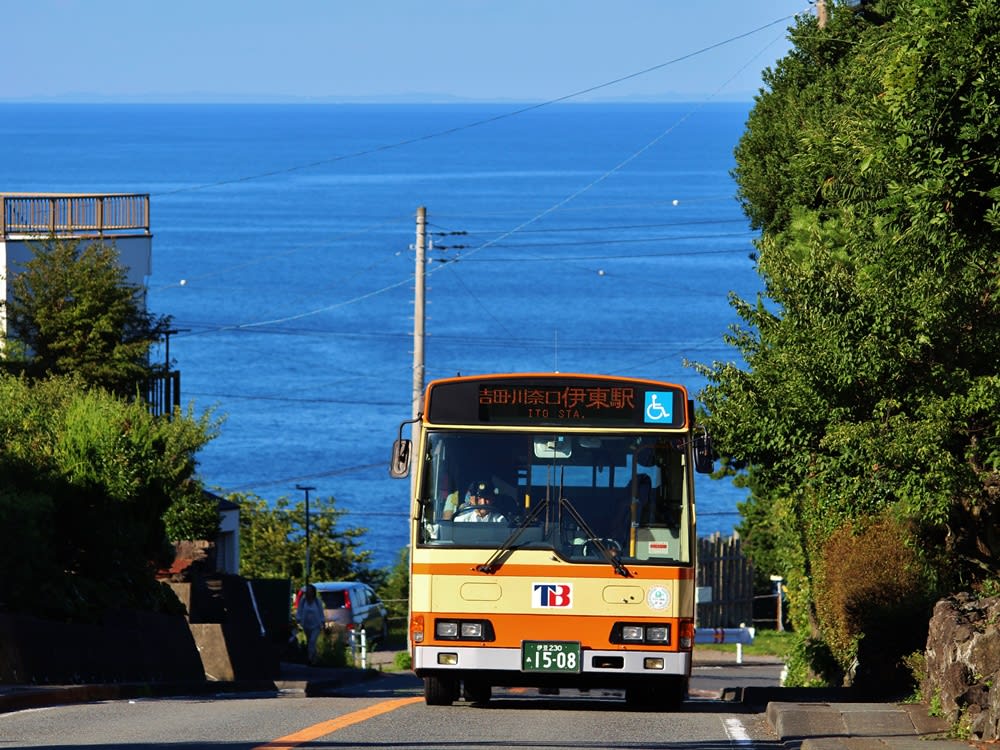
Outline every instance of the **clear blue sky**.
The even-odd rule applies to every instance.
[[[450,99],[544,101],[565,96],[648,69],[737,37],[786,16],[815,11],[807,0],[399,0],[30,0],[2,3],[4,74],[0,79],[0,102],[58,98],[75,100],[263,101],[284,98],[395,100]],[[788,50],[785,21],[707,52],[589,94],[582,99],[750,99],[760,86],[760,72]]]

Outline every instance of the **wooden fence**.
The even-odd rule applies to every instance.
[[[697,577],[700,596],[697,606],[696,623],[699,628],[726,628],[753,625],[753,567],[743,552],[741,540],[738,534],[725,538],[717,533],[699,539]]]

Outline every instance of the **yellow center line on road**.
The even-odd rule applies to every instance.
[[[311,726],[294,733],[253,748],[253,750],[277,750],[289,748],[293,748],[344,728],[382,714],[390,712],[407,705],[413,704],[425,700],[422,696],[383,701],[364,709],[349,713],[334,719]]]

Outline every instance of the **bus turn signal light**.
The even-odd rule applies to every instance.
[[[678,645],[681,650],[689,651],[692,650],[695,638],[694,619],[681,619],[679,625],[679,636]]]
[[[424,639],[424,617],[421,615],[417,615],[411,618],[410,629],[411,638],[414,643],[422,643]]]

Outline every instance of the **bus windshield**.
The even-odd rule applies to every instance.
[[[611,556],[627,564],[672,565],[691,562],[691,541],[694,521],[684,435],[646,433],[557,433],[449,430],[430,429],[426,437],[419,501],[418,544],[431,547],[496,549],[508,542],[521,549],[547,549],[570,563],[595,563]]]

